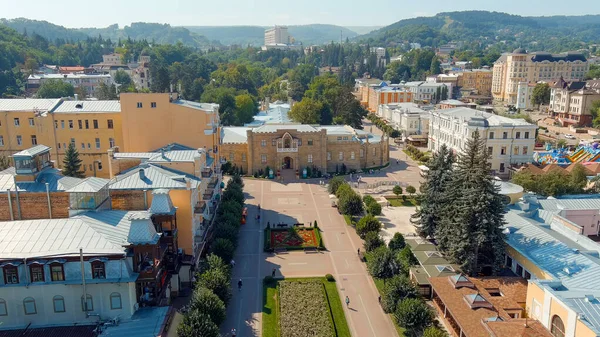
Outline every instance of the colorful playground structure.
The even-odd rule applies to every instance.
[[[569,151],[565,148],[559,149],[553,149],[545,151],[535,151],[533,157],[534,161],[540,164],[563,164],[596,162],[600,162],[600,143],[591,143],[593,144],[581,145],[573,151]]]

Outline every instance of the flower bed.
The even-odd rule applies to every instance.
[[[270,248],[274,249],[279,248],[297,248],[318,247],[319,245],[315,232],[315,229],[312,228],[308,229],[298,229],[295,231],[293,231],[286,229],[279,230],[273,229],[270,232]]]
[[[335,332],[331,315],[325,294],[323,283],[317,280],[312,281],[284,281],[279,283],[280,299],[280,317],[281,337],[302,337],[306,336],[319,337],[326,337],[335,336]]]

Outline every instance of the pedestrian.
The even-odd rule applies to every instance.
[[[270,275],[274,278],[276,274],[276,268],[273,268],[272,271],[272,275]]]
[[[381,296],[380,297],[379,295],[378,300],[381,305]]]
[[[241,292],[242,284],[243,286],[242,282],[242,279],[239,279],[238,284],[238,288]]]
[[[234,260],[232,259],[230,262],[230,263],[233,269],[234,266],[235,268],[235,264],[236,264]]]
[[[350,301],[348,296],[346,296],[345,301],[345,302],[347,306],[348,308],[349,306]]]
[[[357,251],[357,255],[361,256],[360,255],[360,248],[358,248]]]
[[[237,332],[235,328],[232,328],[231,331],[231,335],[232,337],[236,337],[237,336]]]

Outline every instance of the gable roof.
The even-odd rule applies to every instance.
[[[83,179],[65,176],[61,174],[59,170],[51,168],[46,168],[39,173],[34,182],[15,182],[14,176],[17,174],[13,166],[1,172],[0,173],[0,190],[3,191],[9,190],[14,191],[17,189],[21,192],[46,192],[46,183],[48,183],[48,188],[50,192],[65,191],[74,187],[80,183]]]
[[[108,179],[99,178],[95,177],[90,177],[83,179],[79,184],[69,189],[65,192],[74,193],[72,192],[79,193],[94,193],[99,192],[102,188],[106,187],[109,181]]]
[[[20,99],[14,98],[16,99],[0,99],[0,111],[15,111],[30,112],[35,110],[48,111],[59,103],[61,99]]]
[[[194,176],[180,171],[152,164],[143,164],[130,169],[112,179],[109,188],[112,190],[133,190],[156,189],[187,189],[187,181],[191,183],[191,188],[196,188],[200,183],[200,178]]]

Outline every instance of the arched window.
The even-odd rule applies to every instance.
[[[94,310],[93,307],[93,300],[92,296],[88,294],[86,297],[86,301],[84,303],[84,299],[82,295],[81,298],[82,311],[87,312],[85,311],[89,312]],[[86,305],[87,303],[87,307],[86,309]]]
[[[25,315],[32,315],[37,313],[35,301],[32,297],[26,297],[23,302]]]
[[[121,297],[120,293],[115,292],[110,295],[110,300],[111,310],[118,309],[122,309],[122,306]]]
[[[105,273],[105,264],[101,261],[95,261],[91,263],[92,273],[92,278],[95,279],[104,279],[106,278]]]
[[[67,310],[65,308],[64,297],[58,295],[53,297],[53,302],[54,312],[57,313],[63,313]]]
[[[8,315],[6,302],[5,300],[0,298],[0,316],[6,316]]]
[[[564,324],[562,320],[558,315],[554,315],[552,319],[551,326],[551,332],[554,337],[564,337],[565,335],[565,331]]]

